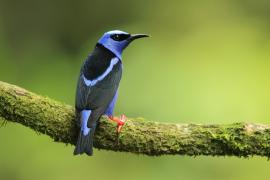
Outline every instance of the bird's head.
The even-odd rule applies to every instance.
[[[149,37],[148,35],[144,34],[129,34],[129,33],[118,30],[114,30],[104,33],[104,35],[99,39],[98,43],[102,45],[109,50],[114,53],[117,57],[121,59],[123,50],[130,44],[133,40],[145,37]]]

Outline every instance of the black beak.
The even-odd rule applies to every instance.
[[[147,37],[149,37],[149,35],[145,34],[132,34],[129,39],[131,40],[129,41],[132,41],[136,39]]]

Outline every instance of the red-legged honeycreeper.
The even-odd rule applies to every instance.
[[[86,153],[86,154],[91,156],[93,153],[93,138],[96,126],[101,116],[106,115],[112,120],[117,122],[117,133],[120,133],[121,129],[124,124],[126,119],[125,115],[121,115],[120,118],[112,116],[117,97],[117,92],[122,73],[122,52],[132,41],[139,38],[148,37],[146,34],[131,34],[117,30],[107,32],[100,38],[91,54],[87,58],[81,68],[77,86],[75,106],[76,114],[76,119],[80,124],[80,131],[78,137],[76,146],[74,151],[74,155]]]

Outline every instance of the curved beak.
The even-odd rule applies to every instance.
[[[145,34],[132,34],[129,39],[131,40],[129,41],[132,41],[136,39],[147,37],[149,37],[149,35]]]

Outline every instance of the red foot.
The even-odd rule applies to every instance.
[[[112,116],[108,116],[110,120],[117,122],[117,133],[120,133],[122,128],[124,125],[127,119],[125,115],[122,114],[120,117],[120,118]]]

